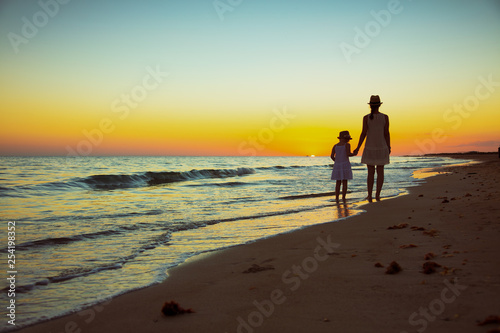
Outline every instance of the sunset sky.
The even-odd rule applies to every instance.
[[[361,0],[345,1],[323,0],[88,0],[45,0],[35,1],[3,0],[0,4],[0,155],[328,155],[340,130],[349,130],[356,146],[361,130],[362,118],[369,110],[367,103],[371,94],[378,94],[384,102],[380,110],[390,116],[393,155],[479,150],[496,151],[500,145],[500,0],[393,0],[387,1]]]

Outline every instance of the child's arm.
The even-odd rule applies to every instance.
[[[347,156],[356,156],[356,154],[352,152],[351,151],[351,147],[349,143],[346,143],[346,150]]]
[[[337,145],[334,145],[332,149],[331,156],[330,156],[333,161],[335,161],[335,146]]]

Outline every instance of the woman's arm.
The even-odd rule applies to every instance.
[[[389,149],[389,153],[391,153],[390,135],[389,128],[389,118],[386,114],[386,120],[384,128],[384,136],[387,146]]]
[[[367,133],[367,117],[369,116],[364,116],[363,121],[363,125],[362,130],[357,147],[356,148],[354,151],[355,156],[356,155],[364,141],[366,137]]]

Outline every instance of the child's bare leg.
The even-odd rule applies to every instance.
[[[380,196],[382,188],[384,181],[384,166],[382,165],[376,167],[377,175],[376,197],[376,201],[380,201]]]
[[[374,182],[375,166],[371,165],[367,165],[368,170],[367,181],[367,188],[368,196],[367,198],[369,202],[372,202],[372,194]]]
[[[341,181],[339,180],[338,180],[336,182],[336,190],[335,188],[336,200],[340,199],[339,198],[340,192]]]
[[[346,198],[348,183],[348,181],[346,180],[342,180],[342,199],[345,200]]]

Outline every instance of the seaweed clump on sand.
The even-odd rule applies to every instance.
[[[400,265],[397,262],[393,261],[392,261],[389,266],[388,266],[386,271],[385,274],[396,274],[403,270],[402,269]]]
[[[426,254],[425,254],[424,258],[425,260],[429,260],[434,258],[437,256],[434,253],[430,252]]]
[[[171,302],[165,302],[162,308],[162,313],[166,316],[173,316],[181,314],[191,313],[195,312],[191,309],[185,309],[181,307],[178,303],[174,301],[169,301]]]
[[[427,274],[431,274],[436,272],[436,268],[442,267],[441,266],[441,265],[435,262],[430,261],[423,263],[423,268],[422,273]]]
[[[392,226],[390,226],[386,229],[391,230],[402,229],[408,227],[408,224],[406,223],[400,223],[400,224]]]

